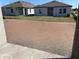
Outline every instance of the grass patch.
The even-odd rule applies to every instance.
[[[75,22],[74,18],[70,16],[71,17],[59,17],[47,16],[4,16],[4,19],[9,19],[22,20],[28,20],[37,21],[41,21],[54,22]]]

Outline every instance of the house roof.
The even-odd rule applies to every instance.
[[[72,7],[72,6],[61,2],[55,1],[51,1],[53,2],[49,2],[41,5],[34,6],[37,7],[56,7],[65,6]]]
[[[31,3],[22,1],[18,1],[13,3],[12,3],[5,6],[2,7],[33,7],[35,6]]]

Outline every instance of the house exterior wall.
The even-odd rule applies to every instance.
[[[28,8],[28,15],[34,15],[35,13],[34,8]]]
[[[19,15],[23,15],[23,11],[22,8],[17,7],[17,8],[5,7],[3,8],[2,9],[3,15],[6,16]],[[12,14],[11,9],[13,9],[13,13]]]
[[[66,16],[71,13],[71,7],[55,7],[57,8],[53,8],[53,16]],[[61,10],[66,9],[66,13],[62,13],[62,14],[59,13],[59,9],[63,9]],[[63,12],[63,11],[62,10],[62,12]]]
[[[4,7],[3,9],[2,7],[3,15],[9,16],[7,15],[15,15],[15,13],[11,13],[11,8]]]
[[[25,12],[27,11],[26,8],[22,8],[22,15],[26,16],[24,15],[28,14]]]
[[[47,12],[47,8],[35,8],[35,15],[40,16],[47,16],[48,15]],[[41,12],[42,13],[39,13],[39,9]]]
[[[34,15],[34,8],[26,8],[20,7],[14,8],[8,7],[10,8],[5,7],[3,9],[2,7],[3,14],[4,16],[8,16],[17,15]],[[13,9],[13,13],[11,13],[11,9]]]
[[[35,8],[23,8],[23,15],[27,16],[30,15],[34,15],[35,14],[34,9]]]
[[[50,7],[54,9],[52,11],[54,12],[52,12],[53,16],[65,16],[70,15],[71,11],[71,7]],[[40,16],[47,16],[48,14],[48,8],[35,8],[35,15]],[[61,9],[63,9],[61,10],[66,9],[66,13],[64,13],[60,14],[59,11]],[[42,13],[40,15],[39,13],[39,9],[40,9]],[[63,11],[62,10],[62,12],[63,12]]]
[[[17,9],[16,7],[15,13],[16,11],[15,15],[17,12],[17,15],[23,15],[23,8],[22,7],[18,7]]]
[[[38,16],[47,16],[48,14],[48,8],[34,8],[36,9],[32,8],[24,8],[24,9],[21,7],[17,8],[19,7],[15,8],[2,8],[3,12],[3,15],[7,15],[5,16],[10,15],[8,16],[15,15],[34,15],[34,14]],[[70,14],[71,12],[71,7],[53,7],[55,8],[51,7],[53,8],[52,12],[53,11],[52,15],[53,13],[53,16],[66,16]],[[62,13],[62,14],[59,13],[59,9],[66,9],[66,13]],[[11,9],[13,9],[13,13],[11,13]],[[42,13],[39,13],[39,9],[41,12]],[[23,12],[23,10],[24,10],[24,11]]]

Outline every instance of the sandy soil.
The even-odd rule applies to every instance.
[[[8,42],[18,44],[32,48],[33,48],[49,52],[62,55],[66,56],[70,56],[71,55],[73,40],[75,28],[75,23],[71,23],[57,22],[46,22],[36,21],[22,20],[14,20],[6,19],[8,20],[4,20],[5,24],[6,31]]]

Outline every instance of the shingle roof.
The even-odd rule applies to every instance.
[[[28,2],[21,1],[17,1],[17,2],[12,3],[5,6],[2,7],[34,7],[34,5]]]
[[[67,6],[72,7],[72,6],[61,2],[55,1],[51,1],[53,2],[49,2],[41,5],[34,6],[37,7],[56,7],[63,6]]]

